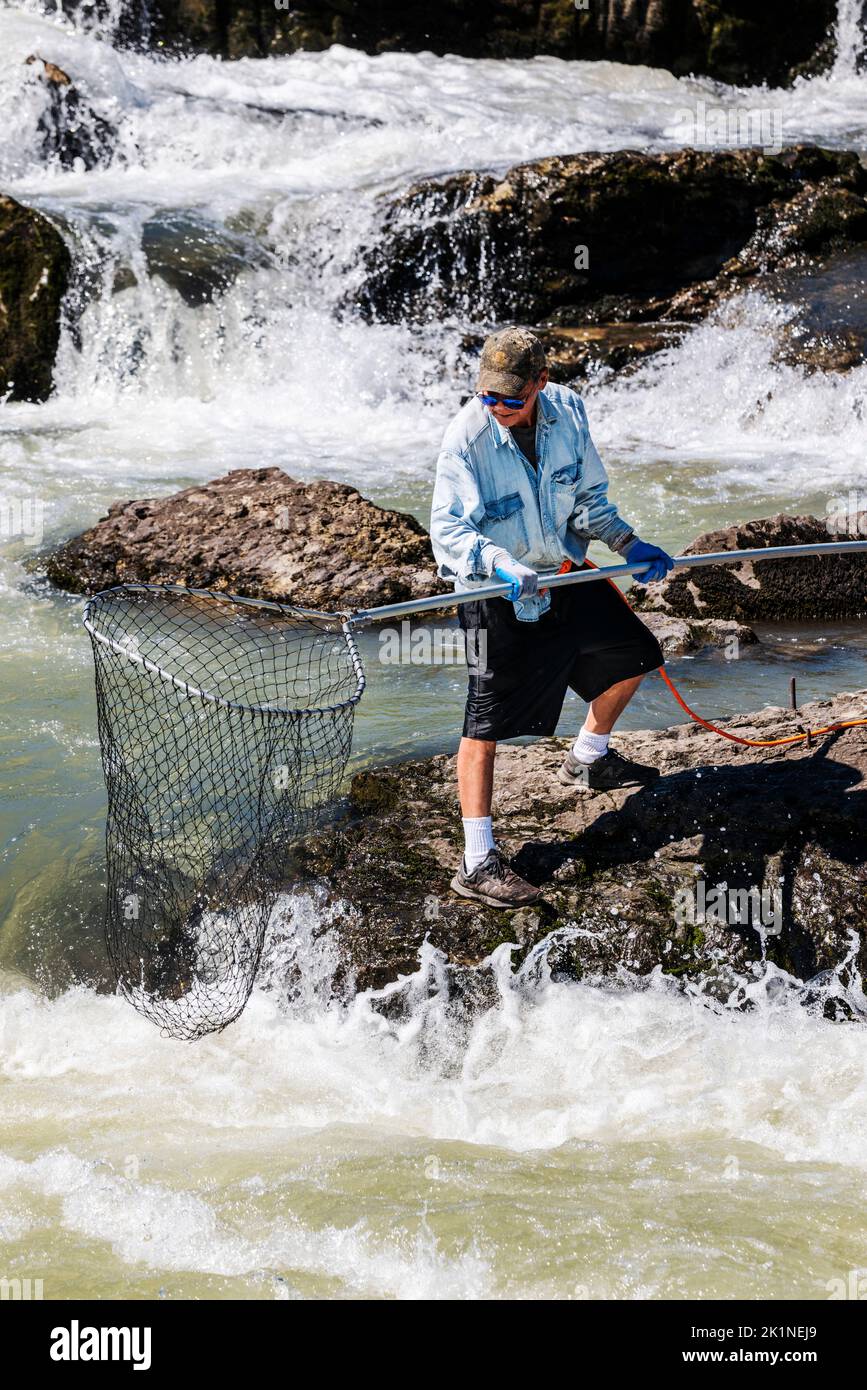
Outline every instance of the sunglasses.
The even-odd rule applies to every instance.
[[[492,407],[498,404],[503,404],[508,410],[518,410],[523,409],[526,403],[525,399],[509,397],[504,397],[493,394],[478,392],[478,397],[483,405],[487,407]]]

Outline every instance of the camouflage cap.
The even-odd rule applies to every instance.
[[[539,376],[546,365],[546,353],[540,340],[530,330],[519,328],[507,328],[488,337],[483,346],[476,390],[510,396],[517,396],[527,383]]]

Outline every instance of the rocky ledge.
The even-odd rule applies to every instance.
[[[629,151],[552,156],[516,166],[502,176],[465,172],[441,180],[425,179],[385,204],[380,239],[362,252],[362,279],[352,301],[369,318],[386,321],[460,319],[468,323],[523,321],[547,329],[556,367],[569,378],[597,359],[616,367],[666,345],[728,298],[764,275],[819,264],[841,249],[867,243],[867,174],[856,154],[798,145],[770,155],[755,148],[719,151],[682,150],[658,154]],[[863,344],[849,341],[840,345],[815,343],[821,367],[850,366],[863,355]],[[797,360],[810,360],[809,344],[801,344]]]
[[[341,611],[450,592],[452,588],[438,578],[427,532],[412,515],[378,506],[347,485],[322,480],[301,483],[276,468],[231,471],[225,477],[158,499],[118,501],[98,523],[35,562],[53,583],[71,592],[91,594],[124,583],[175,583]],[[633,587],[629,597],[670,657],[695,652],[704,647],[737,648],[757,643],[750,622],[857,617],[867,612],[867,553],[858,555],[681,570],[662,583]],[[697,537],[684,554],[848,539],[852,530],[867,537],[867,513],[854,517],[778,517],[756,520]]]
[[[341,611],[452,591],[437,575],[428,535],[412,515],[378,507],[349,486],[325,481],[299,483],[277,468],[233,471],[223,478],[163,498],[116,502],[106,517],[38,562],[53,583],[72,592],[91,594],[126,582],[175,583]],[[748,625],[717,618],[688,617],[663,610],[647,612],[646,620],[668,656],[691,654],[707,646],[750,645],[758,640]]]
[[[867,615],[867,552],[846,555],[774,560],[676,570],[668,579],[646,587],[636,584],[630,592],[630,600],[646,620],[653,613],[687,621],[723,619],[744,622],[859,618]],[[848,511],[846,498],[840,498],[840,512],[821,520],[816,517],[783,515],[750,521],[702,535],[685,547],[683,554],[704,554],[728,550],[860,540],[867,540],[867,512]]]
[[[544,889],[540,906],[515,912],[490,909],[455,896],[448,887],[462,848],[453,756],[444,755],[355,775],[347,817],[297,850],[290,892],[315,895],[354,987],[381,987],[415,971],[424,941],[444,952],[457,994],[483,1004],[497,993],[492,971],[483,965],[499,945],[513,944],[512,966],[544,959],[556,978],[609,978],[638,987],[653,971],[669,978],[673,988],[698,990],[715,999],[745,1007],[760,994],[791,993],[833,1018],[867,1017],[858,975],[867,969],[867,726],[819,737],[813,745],[747,749],[690,724],[617,736],[620,750],[660,769],[660,778],[646,788],[583,795],[561,785],[554,776],[568,746],[563,739],[502,746],[498,760],[493,819],[502,845],[521,874]],[[743,716],[728,725],[740,737],[771,739],[849,719],[867,719],[867,690],[805,705],[797,715],[777,708]]]
[[[469,6],[465,0],[444,0],[435,8],[392,0],[242,0],[229,6],[224,0],[153,0],[139,29],[155,45],[210,51],[231,58],[323,49],[334,43],[362,48],[373,53],[400,50],[429,50],[478,58],[528,57],[547,53],[567,59],[600,59],[668,68],[679,74],[703,73],[731,83],[782,82],[803,71],[819,70],[833,60],[835,0],[768,0],[752,7],[743,0],[681,0],[636,4],[634,0],[608,0],[603,4],[577,4],[575,0],[487,0]],[[78,6],[84,0],[64,0],[64,6]]]
[[[328,481],[299,482],[276,468],[231,471],[224,477],[163,498],[113,503],[107,516],[83,534],[68,541],[43,562],[50,581],[75,593],[92,593],[128,582],[174,583],[243,594],[249,597],[288,600],[305,606],[332,610],[396,602],[450,589],[438,579],[427,533],[411,515],[378,507],[350,486]]]

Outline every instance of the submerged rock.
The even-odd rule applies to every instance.
[[[95,526],[60,547],[44,564],[51,581],[74,592],[91,593],[126,582],[174,583],[238,593],[251,597],[285,599],[310,607],[330,610],[390,603],[445,590],[446,586],[437,578],[427,532],[411,515],[378,507],[350,486],[326,481],[298,482],[276,468],[231,471],[224,477],[163,498],[115,503]]]
[[[345,967],[359,988],[380,987],[414,971],[424,941],[442,951],[455,972],[478,966],[502,943],[513,943],[512,965],[543,955],[556,976],[583,979],[606,977],[637,986],[654,971],[725,1002],[745,1004],[768,983],[784,992],[811,981],[798,995],[805,1002],[819,1002],[830,1018],[867,1013],[855,972],[867,969],[867,727],[819,738],[815,747],[744,748],[691,724],[616,736],[616,745],[629,755],[657,767],[662,776],[647,788],[579,795],[555,779],[568,742],[551,738],[499,749],[493,814],[501,843],[519,871],[544,889],[541,904],[518,912],[500,911],[459,898],[448,887],[463,846],[453,757],[446,755],[360,773],[352,783],[350,809],[344,821],[297,848],[290,891],[317,891]],[[797,715],[777,708],[742,716],[726,725],[742,737],[772,739],[846,719],[867,717],[867,690],[804,706]],[[473,993],[485,1000],[481,982]]]
[[[60,334],[61,306],[70,278],[70,255],[60,234],[46,217],[8,197],[0,195],[0,394],[14,400],[41,401],[50,395],[54,361]]]
[[[250,268],[272,268],[277,263],[252,236],[231,231],[192,211],[165,209],[148,218],[142,229],[141,245],[149,274],[165,281],[193,308],[207,303],[230,287],[241,273]]]
[[[755,149],[648,154],[632,151],[549,157],[516,166],[501,178],[469,172],[418,183],[385,206],[382,239],[362,253],[364,278],[354,300],[366,316],[383,321],[430,320],[459,316],[470,322],[518,320],[560,328],[648,320],[695,321],[759,275],[808,262],[841,247],[867,241],[867,174],[855,154],[799,145],[772,156]]]
[[[813,620],[861,617],[867,614],[867,552],[846,555],[770,560],[674,571],[666,580],[647,586],[635,585],[630,592],[631,602],[645,616],[651,611],[685,619],[733,619],[740,622]],[[703,534],[684,548],[683,554],[700,554],[737,549],[867,540],[867,513],[850,510],[850,498],[840,497],[838,510],[823,521],[811,516],[790,517],[782,514]]]

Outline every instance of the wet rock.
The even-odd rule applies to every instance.
[[[240,593],[250,597],[288,599],[305,606],[330,610],[384,604],[446,590],[436,573],[427,532],[411,515],[375,506],[352,487],[328,481],[298,482],[277,468],[230,471],[226,476],[163,498],[116,502],[94,527],[60,547],[42,563],[50,580],[68,591],[92,593],[125,582],[173,583]]]
[[[384,321],[435,320],[456,316],[472,322],[517,320],[557,327],[647,321],[695,321],[762,274],[809,262],[842,247],[867,240],[867,173],[854,154],[798,145],[773,156],[756,149],[648,154],[630,151],[545,158],[511,168],[504,177],[466,173],[418,183],[385,206],[381,240],[362,251],[364,278],[353,302],[367,317]]]
[[[64,168],[73,168],[78,165],[89,171],[109,164],[116,144],[117,133],[114,127],[92,108],[62,68],[32,53],[25,61],[35,67],[48,93],[47,105],[39,120],[42,154],[46,161],[56,160]]]
[[[643,64],[669,68],[678,74],[704,73],[732,83],[782,82],[794,71],[813,70],[835,18],[835,0],[801,0],[797,7],[775,0],[754,7],[737,0],[719,0],[713,6],[698,0],[636,5],[633,0],[610,0],[580,8],[571,0],[484,0],[469,7],[464,0],[444,0],[435,8],[392,0],[243,0],[230,6],[218,0],[153,0],[150,26],[151,44],[174,45],[236,57],[324,49],[334,42],[375,52],[428,50],[472,57],[529,57],[539,54]]]
[[[230,231],[188,210],[163,210],[147,220],[142,229],[142,248],[149,273],[165,281],[193,308],[207,303],[230,287],[245,269],[274,267],[276,262],[253,237]]]
[[[671,615],[666,612],[647,611],[642,614],[643,620],[657,638],[666,657],[694,654],[707,647],[721,648],[738,655],[741,647],[756,645],[759,640],[755,632],[748,626],[738,622],[716,619],[697,619],[689,620]]]
[[[867,275],[867,242],[811,263],[767,276],[762,282],[762,294],[783,304],[786,309],[786,321],[778,332],[777,359],[787,364],[805,367],[809,371],[846,371],[861,364],[867,356],[867,300],[862,291]]]
[[[804,367],[809,374],[816,372],[845,372],[862,365],[867,357],[867,340],[862,333],[852,330],[817,334],[797,325],[787,325],[783,331],[776,358],[785,364]]]
[[[739,253],[727,261],[713,282],[689,288],[671,300],[671,311],[688,318],[737,292],[753,279],[772,273],[810,269],[850,247],[860,247],[867,243],[867,191],[856,174],[853,187],[838,186],[836,177],[809,183],[789,200],[776,199],[758,211],[756,230]]]
[[[418,951],[426,940],[460,968],[479,966],[499,944],[514,943],[513,964],[529,966],[542,948],[553,973],[576,979],[609,978],[637,987],[652,971],[723,1001],[750,1007],[772,965],[787,990],[812,980],[811,991],[799,991],[803,1003],[839,998],[828,1016],[850,1017],[865,1011],[854,974],[867,968],[867,845],[863,830],[867,808],[867,728],[855,728],[819,738],[816,746],[743,748],[691,724],[615,736],[619,749],[660,769],[660,779],[646,788],[580,796],[555,780],[568,743],[552,739],[500,748],[493,810],[499,839],[521,873],[544,889],[538,907],[515,914],[471,903],[451,893],[448,886],[463,847],[453,757],[445,755],[364,773],[352,786],[352,807],[344,822],[306,842],[296,856],[294,890],[314,884],[325,897],[338,946],[359,987],[380,987],[417,969]],[[726,726],[743,738],[772,739],[851,718],[867,719],[867,690],[804,706],[798,716],[777,708],[742,716]],[[381,798],[371,793],[377,778],[385,784]]]
[[[733,619],[741,622],[814,620],[859,617],[867,613],[867,552],[846,555],[760,561],[676,571],[665,580],[648,586],[634,585],[629,598],[643,614],[652,611],[685,619]],[[808,516],[792,517],[781,514],[703,534],[682,550],[684,554],[702,554],[727,550],[867,539],[867,513],[853,510],[851,498],[841,496],[834,504],[834,513],[824,520]]]
[[[689,329],[687,325],[664,323],[595,324],[582,326],[563,325],[551,326],[547,323],[533,328],[547,350],[550,378],[559,383],[570,384],[598,376],[601,372],[619,372],[638,364],[646,357],[678,343]],[[467,333],[462,337],[461,344],[467,376],[474,378],[478,368],[478,359],[484,339],[484,333]]]
[[[0,195],[0,394],[15,400],[42,401],[51,391],[53,366],[60,333],[61,304],[69,283],[70,255],[60,234],[46,217],[8,197]]]
[[[590,6],[580,20],[582,55],[667,68],[679,75],[701,72],[732,84],[783,83],[797,73],[815,72],[834,59],[827,47],[828,31],[835,19],[836,0],[823,0],[794,8],[777,0],[759,7],[735,3],[706,4],[699,0],[686,3],[637,5],[627,0],[609,0],[603,4]]]
[[[566,383],[594,376],[604,369],[615,373],[640,362],[646,357],[678,343],[686,331],[686,325],[663,323],[646,324],[614,323],[582,326],[543,326],[535,329],[548,353],[549,371],[553,380]]]

